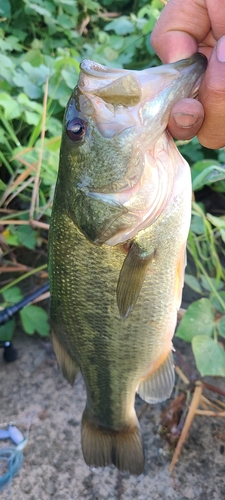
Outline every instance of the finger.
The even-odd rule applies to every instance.
[[[199,90],[199,95],[198,97],[204,108],[205,112],[205,118],[202,126],[198,134],[199,140],[203,146],[214,149],[224,147],[225,145],[225,35],[219,41],[213,51],[210,60],[202,83]]]
[[[224,34],[225,36],[225,16],[224,1],[222,0],[205,0],[208,11],[209,18],[211,23],[213,35],[216,40],[219,40]]]
[[[182,99],[175,104],[172,109],[170,115],[168,126],[171,135],[177,139],[184,140],[188,140],[195,136],[198,132],[203,123],[204,115],[204,111],[203,107],[200,102],[194,99]]]
[[[187,57],[189,57],[198,50],[198,44],[205,39],[210,30],[210,21],[204,0],[200,0],[197,4],[196,0],[189,0],[188,2],[179,0],[169,0],[162,12],[151,36],[151,43],[154,49],[164,63],[171,62]],[[214,0],[216,4],[221,3],[221,0]]]

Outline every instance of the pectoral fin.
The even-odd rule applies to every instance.
[[[72,386],[73,386],[74,382],[79,370],[79,367],[73,359],[72,359],[64,348],[60,343],[56,335],[52,331],[52,338],[53,346],[58,363],[61,369],[63,375]]]
[[[163,363],[162,363],[151,373],[140,382],[137,392],[143,400],[151,404],[154,404],[165,400],[170,397],[172,391],[174,386],[175,375],[174,370],[174,366],[172,352],[170,351]]]
[[[123,265],[121,269],[118,281],[117,288],[117,303],[120,315],[123,319],[127,318],[133,309],[140,293],[145,276],[149,265],[154,257],[154,252],[147,254],[141,251],[137,243],[133,242],[124,261]]]
[[[181,304],[182,298],[182,292],[184,284],[184,276],[186,264],[186,243],[182,248],[180,256],[180,258],[177,264],[176,275],[176,292],[175,290],[176,298],[176,309],[179,310]]]

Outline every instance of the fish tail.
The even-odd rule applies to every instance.
[[[143,472],[144,466],[144,454],[141,434],[139,424],[136,417],[136,424],[119,431],[101,426],[96,425],[91,419],[88,409],[87,407],[84,411],[82,421],[82,430],[81,434],[82,438],[82,447],[84,459],[87,465],[93,467],[104,467],[113,464],[122,472],[129,472],[130,474],[139,475]]]

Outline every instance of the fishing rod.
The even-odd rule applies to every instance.
[[[0,311],[0,326],[6,323],[11,320],[14,315],[26,306],[30,305],[33,301],[49,290],[49,283],[47,283],[30,294],[17,303],[5,308],[4,310]],[[17,357],[17,348],[16,350],[11,341],[6,341],[2,340],[4,341],[0,341],[0,348],[4,348],[3,357],[6,362],[10,362],[14,361]]]
[[[46,283],[46,284],[39,288],[34,292],[33,292],[27,296],[17,303],[0,311],[0,326],[6,323],[18,312],[26,306],[30,305],[34,300],[40,296],[48,291],[49,291],[49,283]]]

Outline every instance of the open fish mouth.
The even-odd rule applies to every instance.
[[[110,224],[108,220],[106,234],[101,230],[101,240],[111,245],[122,242],[134,236],[140,229],[144,229],[155,220],[165,207],[171,195],[175,172],[174,163],[175,146],[170,136],[165,130],[167,126],[170,111],[175,102],[184,97],[196,97],[208,60],[201,53],[196,53],[190,58],[159,67],[145,69],[141,71],[108,68],[90,60],[84,60],[81,64],[81,72],[78,84],[79,90],[91,104],[94,124],[103,137],[112,141],[118,141],[118,147],[122,147],[119,142],[121,138],[121,145],[128,135],[132,133],[132,154],[122,175],[115,180],[98,188],[81,181],[77,186],[87,197],[112,207],[121,207],[121,218],[113,219],[112,230],[112,235],[108,238]]]
[[[196,81],[196,85],[199,85],[198,80],[204,72],[207,66],[207,59],[202,53],[196,53],[188,59],[184,59],[173,63],[155,67],[148,68],[141,71],[133,70],[126,70],[119,68],[110,68],[85,58],[80,65],[81,72],[78,85],[81,91],[85,93],[89,92],[102,97],[106,101],[111,102],[112,98],[117,104],[126,105],[132,105],[140,101],[141,93],[141,86],[147,82],[149,88],[150,79],[154,78],[158,81],[163,75],[169,75],[176,78],[182,75],[187,75],[192,73],[192,79]],[[165,82],[158,87],[158,92],[165,87]]]

